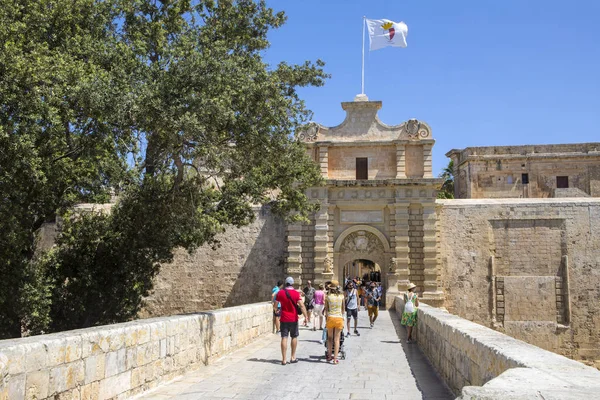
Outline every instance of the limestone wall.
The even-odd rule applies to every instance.
[[[596,398],[600,389],[600,371],[551,352],[539,348],[451,314],[444,310],[421,304],[418,310],[418,325],[415,331],[418,344],[450,388],[462,399],[537,398],[554,399],[569,399]],[[395,299],[395,308],[397,313],[401,313],[404,305],[402,298],[398,295]]]
[[[189,370],[199,368],[224,354],[249,343],[259,336],[272,330],[272,308],[270,303],[259,303],[197,314],[140,320],[126,323],[19,339],[0,341],[0,400],[43,399],[77,399],[96,400],[126,398],[156,386],[161,382],[169,380]]]
[[[285,225],[282,219],[270,213],[267,208],[256,208],[256,222],[241,228],[229,227],[225,233],[219,236],[221,247],[215,250],[208,246],[200,247],[192,256],[183,250],[178,250],[172,263],[163,265],[154,282],[155,286],[151,295],[145,299],[145,309],[141,312],[140,317],[160,316],[194,312],[263,301],[270,299],[271,291],[277,280],[283,280],[286,245]]]
[[[437,202],[441,273],[445,294],[445,305],[449,311],[467,319],[496,329],[545,349],[573,358],[600,364],[600,199],[563,199],[441,200]]]
[[[466,184],[468,189],[466,193],[460,193],[460,198],[536,198],[563,197],[565,193],[556,190],[557,186],[557,176],[568,177],[569,188],[578,190],[585,195],[596,195],[597,182],[594,174],[600,162],[597,156],[593,158],[572,159],[564,160],[559,157],[535,160],[527,158],[502,160],[496,159],[470,161],[457,167],[456,173],[459,178],[458,187],[464,189]],[[529,183],[524,185],[521,178],[524,173],[528,174]],[[462,181],[468,179],[468,184]]]
[[[579,143],[575,144],[543,145],[471,147],[460,150],[455,149],[445,154],[454,161],[455,177],[455,198],[539,198],[571,196],[569,192],[557,191],[557,177],[568,178],[568,188],[574,189],[585,196],[600,197],[600,143]],[[524,175],[528,182],[523,181]]]

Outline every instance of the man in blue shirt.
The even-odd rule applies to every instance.
[[[281,308],[281,304],[275,300],[278,292],[283,288],[283,283],[282,281],[278,281],[276,286],[272,289],[272,295],[271,300],[273,303],[277,303],[277,311],[273,311],[273,329],[275,330],[275,334],[280,332],[280,320]]]

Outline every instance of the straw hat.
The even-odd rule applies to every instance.
[[[339,286],[339,282],[336,280],[332,280],[329,285],[330,288],[337,288]]]
[[[417,287],[414,283],[410,283],[407,289],[408,290],[410,290]]]

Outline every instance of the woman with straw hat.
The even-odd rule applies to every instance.
[[[335,280],[332,280],[329,286],[329,293],[326,298],[325,303],[326,322],[328,346],[328,350],[327,361],[333,361],[333,364],[338,364],[338,355],[340,343],[340,337],[344,324],[343,316],[345,311],[344,297],[340,290],[339,282]]]
[[[417,294],[414,292],[416,287],[415,283],[410,283],[408,287],[407,291],[404,295],[404,300],[405,304],[403,313],[402,314],[401,324],[407,327],[407,343],[413,342],[412,333],[413,327],[416,326],[417,320],[417,308],[419,305]]]

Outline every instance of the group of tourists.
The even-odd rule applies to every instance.
[[[287,364],[287,357],[288,337],[291,337],[291,357],[288,363],[294,363],[298,362],[296,354],[300,320],[299,315],[304,317],[302,325],[309,328],[312,323],[312,330],[318,329],[323,331],[321,345],[327,340],[327,362],[339,364],[338,356],[340,349],[340,339],[343,334],[345,315],[347,328],[346,337],[351,335],[351,323],[353,319],[353,331],[356,336],[361,336],[357,329],[358,313],[361,307],[367,308],[369,314],[370,328],[374,327],[383,293],[380,282],[367,282],[361,281],[357,278],[346,278],[344,288],[335,280],[319,284],[317,288],[313,287],[311,281],[307,281],[307,286],[302,290],[294,289],[294,281],[293,277],[287,277],[285,282],[279,281],[272,291],[273,313],[273,324],[275,332],[281,334],[282,366]],[[407,326],[408,343],[412,343],[412,327],[416,325],[417,316],[418,298],[415,292],[416,285],[411,283],[404,297],[406,306],[402,316],[401,324]]]

